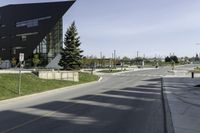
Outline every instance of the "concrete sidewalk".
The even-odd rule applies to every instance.
[[[100,75],[116,75],[120,74],[127,73],[135,71],[140,71],[153,70],[157,68],[133,68],[127,69],[126,67],[126,71],[124,71],[113,73],[108,73],[98,72],[102,70],[106,70],[106,69],[96,70],[95,69],[94,74],[102,76]],[[117,70],[121,70],[120,67],[119,69],[115,69]],[[108,70],[109,69],[107,69],[107,70]]]
[[[200,84],[200,80],[199,78],[191,79],[193,78],[183,77],[166,77],[163,79],[164,83],[164,90],[168,101],[169,107],[170,113],[171,111],[172,121],[175,133],[200,133],[200,87],[194,87],[195,85]]]

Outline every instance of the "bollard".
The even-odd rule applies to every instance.
[[[194,72],[191,72],[191,77],[194,78]]]

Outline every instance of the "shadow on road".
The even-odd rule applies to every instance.
[[[15,133],[29,132],[36,133],[93,133],[164,133],[163,124],[163,120],[160,84],[160,81],[156,79],[153,80],[145,81],[146,85],[141,85],[134,87],[130,87],[119,89],[106,91],[102,93],[93,95],[89,95],[78,97],[65,101],[55,101],[39,105],[28,107],[23,109],[9,110],[0,112],[0,132],[5,131],[9,131]]]

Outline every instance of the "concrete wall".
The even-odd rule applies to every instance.
[[[0,74],[18,74],[19,73],[19,69],[6,69],[4,70],[0,70]],[[21,73],[32,73],[32,71],[30,70],[22,70]]]
[[[79,73],[76,71],[39,71],[38,74],[39,78],[44,79],[50,79],[63,80],[67,80],[72,81],[79,82]]]

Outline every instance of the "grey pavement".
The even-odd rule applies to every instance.
[[[181,77],[179,72],[178,77],[165,77],[164,79],[164,83],[165,95],[166,93],[172,119],[172,123],[174,128],[175,133],[200,133],[200,87],[193,87],[196,85],[200,84],[200,80],[199,78],[195,78],[193,79],[189,77],[186,77],[183,73]]]
[[[104,76],[101,82],[69,88],[51,91],[45,93],[33,95],[27,97],[4,101],[0,102],[0,133],[67,133],[140,133],[164,133],[164,120],[163,107],[161,95],[161,83],[160,76],[168,74],[169,68],[159,68],[161,69],[139,71],[135,72],[124,73],[117,75],[110,75]]]

